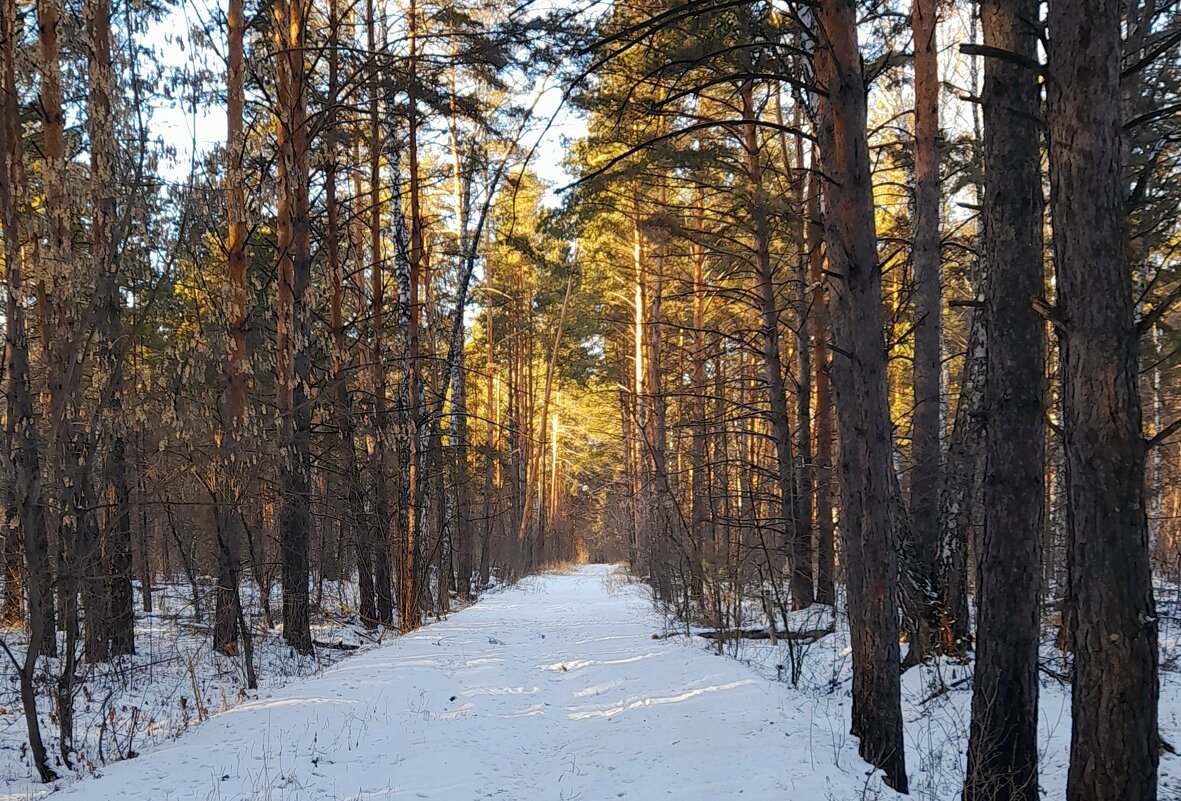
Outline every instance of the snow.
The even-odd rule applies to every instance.
[[[909,669],[902,675],[901,694],[910,797],[913,801],[958,801],[962,788],[970,730],[973,664],[943,658]],[[1040,654],[1039,715],[1039,788],[1042,799],[1065,799],[1071,728],[1071,693],[1069,684],[1058,678],[1069,671],[1054,643],[1056,630],[1046,629]],[[803,663],[800,691],[812,695],[819,707],[848,729],[852,662],[847,620],[839,614],[834,633],[813,644],[805,644],[796,657]],[[1166,742],[1181,747],[1181,674],[1167,666],[1176,663],[1181,634],[1171,620],[1162,621],[1160,640],[1161,663],[1160,682],[1159,730]],[[774,647],[763,641],[744,640],[727,644],[727,653],[767,678],[782,677],[790,656],[786,645]],[[1181,801],[1181,757],[1163,752],[1161,756],[1158,801]],[[815,607],[792,614],[792,629],[815,629],[820,618]],[[868,798],[903,798],[883,788],[880,797],[867,793]],[[860,799],[861,795],[834,797]]]
[[[660,798],[843,801],[899,799],[857,755],[857,742],[848,734],[850,658],[847,626],[838,614],[836,632],[814,643],[744,641],[724,646],[689,636],[654,609],[649,590],[612,567],[589,566],[529,578],[414,634],[386,641],[324,669],[318,677],[275,688],[142,748],[143,756],[96,768],[94,777],[58,781],[58,799],[138,801],[263,799],[274,801],[420,799],[535,801],[646,801]],[[912,799],[958,799],[969,723],[971,666],[943,660],[904,673],[902,687]],[[1041,692],[1043,798],[1063,798],[1070,735],[1069,687],[1047,674]],[[1181,689],[1176,672],[1162,671],[1161,732],[1167,741],[1181,745]],[[1176,756],[1162,755],[1161,800],[1181,799],[1181,773]],[[833,609],[818,606],[792,615],[801,629],[828,625]],[[29,798],[32,785],[13,782],[0,799]],[[785,680],[793,657],[801,664],[797,688]],[[1047,646],[1045,664],[1053,668],[1056,654]]]
[[[530,578],[432,626],[337,664],[320,676],[218,714],[149,754],[102,768],[97,776],[65,785],[55,798],[132,801],[268,799],[287,801],[322,799],[555,799],[750,798],[851,799],[878,793],[878,778],[869,776],[843,721],[829,714],[842,705],[764,678],[743,663],[708,652],[699,639],[653,637],[663,626],[645,590],[603,566]]]
[[[261,619],[260,596],[256,584],[245,580],[241,589],[255,639],[255,663],[261,678],[259,691],[246,691],[243,660],[215,653],[210,649],[209,609],[204,607],[205,623],[195,622],[192,589],[186,585],[167,585],[154,589],[154,613],[136,613],[136,655],[97,665],[78,664],[81,681],[74,705],[75,725],[74,771],[65,767],[58,755],[56,716],[53,699],[53,684],[61,669],[60,659],[39,661],[37,676],[39,717],[52,768],[63,777],[59,787],[134,753],[147,753],[198,725],[203,707],[212,715],[253,699],[266,698],[289,683],[316,675],[355,651],[321,648],[311,658],[297,655],[283,643],[281,633],[267,628]],[[0,659],[0,800],[37,798],[51,789],[37,781],[27,745],[27,731],[21,708],[18,678],[6,656]],[[313,636],[320,641],[370,648],[382,638],[354,623],[353,587],[347,583],[324,582],[312,619]],[[24,631],[7,631],[2,634],[19,659],[23,657],[26,643]],[[199,588],[200,598],[212,597],[211,579]],[[276,591],[272,593],[271,604],[276,611],[280,608]],[[64,638],[59,632],[59,653]]]

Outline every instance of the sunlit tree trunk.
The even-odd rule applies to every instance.
[[[392,624],[394,620],[393,582],[391,560],[391,532],[396,519],[390,509],[387,473],[387,452],[390,442],[390,414],[388,408],[383,338],[385,290],[383,264],[381,181],[381,156],[383,139],[380,122],[381,92],[376,32],[377,10],[373,0],[366,2],[366,32],[368,47],[373,59],[369,67],[369,211],[370,301],[368,327],[370,336],[369,347],[370,386],[372,401],[370,472],[371,510],[367,547],[372,563],[376,619],[383,624]],[[403,488],[407,479],[399,475],[397,487]],[[401,180],[397,170],[391,170],[392,181]]]
[[[824,276],[824,224],[821,209],[819,165],[814,152],[811,172],[808,180],[807,215],[808,274],[815,293],[808,318],[814,350],[812,362],[814,370],[815,404],[814,475],[817,548],[816,601],[826,604],[835,604],[835,532],[832,497],[834,484],[833,461],[834,426],[830,370],[829,340],[831,333],[828,284]]]
[[[485,416],[484,466],[483,523],[481,541],[479,571],[479,590],[486,589],[490,581],[492,536],[494,528],[494,499],[496,466],[498,458],[496,446],[496,423],[499,407],[496,386],[495,340],[493,274],[490,265],[485,266],[485,285],[487,290],[486,307],[486,324],[485,389],[486,399]]]
[[[813,555],[816,544],[813,522],[815,517],[816,483],[812,422],[812,347],[809,326],[810,312],[808,294],[809,260],[806,242],[806,194],[807,172],[804,165],[803,138],[797,135],[794,140],[794,164],[789,172],[794,213],[790,222],[791,237],[794,250],[794,271],[792,285],[795,330],[794,335],[796,374],[796,417],[795,530],[793,540],[793,564],[806,566],[794,573],[797,583],[806,581],[811,584],[811,595],[805,599],[810,603],[816,598],[818,577],[813,567]],[[799,130],[802,121],[801,108],[797,105],[794,112],[793,126]],[[781,94],[776,92],[778,122],[783,125]],[[786,133],[781,133],[784,157],[789,153]]]
[[[37,10],[40,50],[40,108],[42,117],[43,167],[47,239],[38,300],[46,319],[44,342],[48,366],[49,410],[52,461],[50,470],[59,510],[58,561],[59,625],[65,630],[65,650],[56,688],[60,756],[68,766],[73,758],[73,700],[77,637],[79,630],[78,595],[83,588],[87,610],[101,620],[101,583],[97,574],[97,532],[91,503],[89,459],[81,423],[80,394],[81,369],[77,338],[82,325],[79,310],[85,308],[75,268],[70,213],[66,191],[67,165],[65,152],[62,74],[60,60],[60,30],[62,10],[59,0],[39,0]],[[100,658],[98,637],[90,650],[95,658]]]
[[[366,255],[365,243],[368,224],[366,216],[355,210],[364,197],[360,142],[355,140],[353,150],[353,186],[354,210],[352,229],[353,249],[356,266],[353,271],[354,292],[360,312],[357,316],[356,331],[359,358],[358,379],[362,409],[366,413],[363,439],[366,444],[366,454],[372,462],[376,450],[377,422],[373,407],[375,400],[373,389],[372,345],[366,313],[368,293],[367,273],[364,267]],[[376,543],[374,529],[381,530],[374,522],[375,512],[372,506],[377,499],[367,500],[360,467],[357,463],[356,450],[353,445],[355,473],[352,478],[353,507],[357,516],[356,536],[354,546],[358,575],[358,615],[365,627],[374,628],[378,623],[374,570]]]
[[[650,433],[646,428],[648,400],[645,396],[646,349],[645,344],[646,316],[646,285],[644,265],[644,243],[641,229],[638,191],[633,187],[631,218],[633,290],[632,311],[632,398],[630,426],[633,430],[633,513],[636,551],[649,578],[653,577],[651,524],[648,497],[651,488],[648,471],[648,440]]]
[[[807,607],[813,599],[810,528],[802,530],[797,526],[794,472],[788,402],[780,349],[778,300],[775,287],[770,248],[770,232],[765,205],[762,162],[753,97],[753,81],[747,80],[741,87],[743,118],[745,165],[752,193],[751,210],[754,240],[754,265],[760,305],[760,331],[762,343],[763,368],[770,404],[770,422],[776,447],[776,471],[779,495],[778,526],[790,552],[792,605],[797,608]]]
[[[691,490],[692,537],[698,560],[696,577],[712,574],[714,556],[708,522],[711,512],[709,500],[707,452],[708,447],[707,398],[710,389],[707,383],[706,319],[707,289],[705,247],[698,241],[694,241],[692,254],[693,266],[693,325],[690,379],[692,398],[692,426],[690,462],[692,471]],[[704,194],[698,190],[695,206],[695,226],[699,237],[704,229]],[[704,605],[702,581],[695,580],[691,593]]]
[[[48,586],[48,563],[42,576],[28,576],[26,561],[30,537],[35,540],[46,538],[39,472],[40,459],[29,370],[29,353],[23,293],[22,227],[18,206],[24,180],[18,91],[16,81],[16,49],[21,23],[13,0],[5,0],[0,15],[0,62],[3,121],[0,125],[0,157],[4,171],[0,175],[0,231],[3,235],[6,279],[4,387],[7,407],[7,443],[12,473],[6,480],[8,515],[4,536],[5,593],[0,625],[16,627],[24,623],[26,578],[30,597],[29,614],[41,597],[34,597],[33,585]]]
[[[246,243],[247,235],[242,163],[245,144],[243,132],[244,94],[244,50],[245,20],[243,0],[230,0],[227,17],[227,149],[226,153],[227,269],[229,284],[229,307],[227,311],[227,333],[229,348],[226,363],[226,392],[221,409],[222,484],[217,512],[217,579],[213,640],[213,648],[229,655],[237,652],[238,596],[242,526],[240,504],[242,461],[241,439],[245,422],[245,382],[247,301],[246,276]]]
[[[277,222],[278,282],[276,350],[279,423],[279,487],[281,499],[279,536],[282,571],[284,640],[300,653],[310,653],[313,649],[309,626],[309,555],[311,483],[311,461],[310,446],[311,408],[308,396],[309,364],[309,311],[306,293],[309,285],[311,261],[309,230],[306,93],[307,89],[303,48],[306,34],[301,0],[274,0],[273,12],[278,55],[276,80],[279,193]]]
[[[420,283],[422,279],[424,254],[421,211],[418,142],[419,125],[417,95],[418,15],[417,2],[411,0],[407,12],[409,63],[407,147],[409,198],[409,233],[407,275],[398,283],[405,295],[405,310],[400,312],[404,341],[404,361],[408,438],[406,489],[402,494],[406,509],[406,526],[400,562],[399,598],[398,610],[400,628],[403,633],[415,630],[421,625],[420,598],[419,536],[422,528],[423,459],[425,427],[419,358],[421,325]],[[399,181],[401,177],[395,174],[393,181]]]
[[[900,695],[897,580],[897,543],[892,511],[892,437],[887,402],[880,264],[877,253],[867,133],[866,85],[857,39],[856,9],[853,0],[825,0],[818,11],[819,37],[815,51],[815,74],[822,90],[820,140],[825,177],[826,220],[834,337],[837,349],[832,371],[840,433],[840,461],[848,607],[853,653],[853,734],[859,738],[861,756],[885,772],[887,782],[899,792],[907,789]]]
[[[917,604],[917,630],[911,633],[909,661],[919,661],[936,647],[938,626],[938,569],[939,493],[941,468],[940,417],[942,361],[941,354],[942,306],[940,240],[940,203],[938,134],[939,122],[939,87],[937,49],[936,0],[913,0],[911,14],[914,43],[915,116],[914,129],[914,154],[915,210],[913,251],[914,323],[912,466],[910,481],[910,517],[913,540],[913,590]]]
[[[647,418],[644,425],[647,432],[650,452],[644,455],[652,464],[648,512],[650,519],[653,557],[656,568],[655,582],[659,596],[668,602],[673,599],[672,578],[674,570],[672,512],[670,508],[673,498],[668,472],[667,420],[668,405],[664,390],[664,350],[662,338],[666,252],[666,234],[662,231],[653,231],[651,254],[651,277],[645,299],[647,305],[643,333],[645,357],[644,370],[644,394],[647,400]],[[661,209],[668,206],[667,185],[659,178],[661,185],[658,194]]]

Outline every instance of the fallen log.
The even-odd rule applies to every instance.
[[[712,640],[748,639],[755,640],[771,640],[771,631],[766,628],[747,628],[745,629],[724,629],[695,632],[696,636]],[[833,632],[835,628],[831,627],[793,631],[774,631],[775,639],[814,642]]]
[[[331,643],[314,639],[313,643],[316,647],[334,650],[345,651],[351,651],[358,650],[361,646],[354,644],[344,643],[342,639],[335,643]]]

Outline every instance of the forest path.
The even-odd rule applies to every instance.
[[[867,776],[839,713],[833,721],[829,702],[764,679],[739,662],[709,653],[698,640],[652,638],[662,627],[645,592],[605,566],[588,566],[571,573],[532,577],[432,626],[334,666],[323,675],[221,714],[161,749],[105,768],[101,776],[76,783],[57,796],[92,801],[163,801],[170,799],[321,801],[325,799],[503,799],[510,801],[697,799],[851,799],[859,797]]]

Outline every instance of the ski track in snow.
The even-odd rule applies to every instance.
[[[53,798],[93,801],[139,801],[268,799],[274,801],[433,799],[441,801],[588,801],[673,799],[838,800],[894,796],[856,755],[856,741],[847,736],[846,699],[801,693],[683,638],[652,639],[663,626],[645,591],[603,565],[534,577],[420,631],[332,667],[320,677],[283,688],[269,698],[234,707],[148,754],[102,768],[99,776],[64,786]]]

